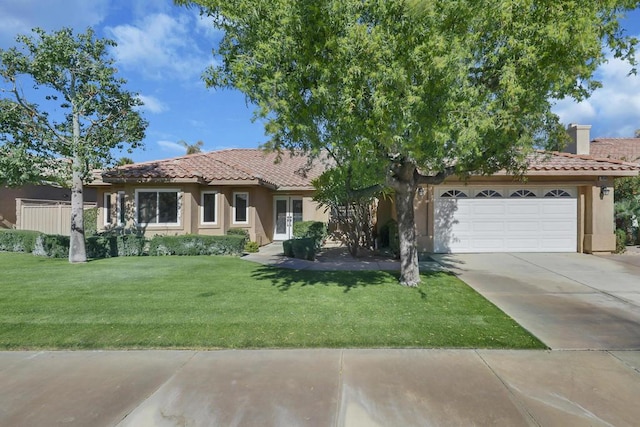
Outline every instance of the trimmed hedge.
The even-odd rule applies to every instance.
[[[238,235],[210,236],[198,235],[159,236],[158,235],[153,237],[149,243],[149,255],[153,256],[172,255],[242,255],[245,243],[245,237]]]
[[[68,258],[69,254],[70,238],[69,236],[55,235],[41,234],[37,237],[33,253],[34,255],[50,257],[51,258]]]
[[[0,251],[15,252],[24,252],[29,253],[33,252],[37,238],[41,233],[37,231],[21,230],[8,229],[6,230],[2,229],[0,232]]]
[[[145,254],[144,250],[146,245],[147,241],[144,236],[140,235],[132,234],[125,235],[120,235],[116,237],[116,241],[117,251],[118,256],[141,256]]]
[[[313,261],[318,249],[316,240],[312,238],[301,238],[299,239],[292,239],[283,241],[284,256],[291,257]]]
[[[622,229],[617,229],[615,230],[616,242],[616,253],[620,254],[625,252],[626,251],[626,247],[627,235],[626,231]]]

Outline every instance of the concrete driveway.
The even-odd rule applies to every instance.
[[[517,254],[497,253],[493,254],[471,254],[439,255],[434,257],[472,287],[500,308],[553,349],[624,350],[640,350],[640,267],[628,262],[582,254],[538,253]]]

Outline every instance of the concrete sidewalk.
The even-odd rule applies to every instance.
[[[636,425],[640,416],[640,352],[620,352],[445,350],[318,350],[190,351],[0,352],[0,425],[5,426],[320,426],[457,426],[480,425],[528,426],[532,425],[553,426],[583,425],[622,426]]]

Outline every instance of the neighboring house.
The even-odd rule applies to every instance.
[[[61,187],[55,184],[43,184],[39,185],[30,184],[17,187],[0,187],[0,228],[14,228],[40,231],[49,233],[68,234],[71,222],[60,224],[58,206],[63,206],[65,210],[70,201],[71,193],[69,189]],[[96,203],[96,189],[85,189],[84,195],[85,203]]]
[[[596,138],[590,142],[590,154],[595,157],[622,160],[628,162],[640,164],[640,138]]]
[[[257,149],[233,149],[222,151],[194,154],[171,159],[126,165],[109,171],[104,171],[90,185],[98,189],[98,203],[101,207],[98,219],[98,228],[105,229],[119,227],[141,227],[149,238],[156,234],[200,234],[217,235],[226,234],[229,228],[240,228],[248,230],[251,240],[263,245],[275,240],[285,240],[292,236],[293,224],[298,221],[314,220],[327,221],[329,215],[312,200],[313,192],[311,180],[322,173],[324,167],[320,162],[307,169],[307,156],[284,153],[278,162],[276,154]]]
[[[618,160],[598,159],[589,155],[589,126],[571,125],[569,130],[574,142],[568,148],[571,152],[537,153],[531,156],[525,182],[505,173],[472,178],[465,183],[452,176],[441,185],[421,187],[416,196],[416,224],[419,250],[430,252],[610,252],[615,250],[613,211],[613,180],[618,177],[638,175],[638,166]],[[290,238],[293,222],[301,220],[328,220],[328,213],[312,201],[313,189],[311,179],[319,175],[326,166],[318,164],[305,175],[299,173],[307,163],[306,157],[283,155],[280,163],[274,163],[276,154],[267,154],[260,150],[240,149],[197,154],[166,160],[129,165],[105,172],[92,185],[98,188],[99,227],[142,226],[147,236],[158,234],[224,234],[231,227],[248,229],[251,239],[261,244]],[[393,202],[381,200],[378,206],[378,229],[395,215]]]

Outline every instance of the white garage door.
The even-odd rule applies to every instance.
[[[577,252],[577,188],[496,187],[465,187],[437,188],[435,202],[435,253],[509,252]]]

